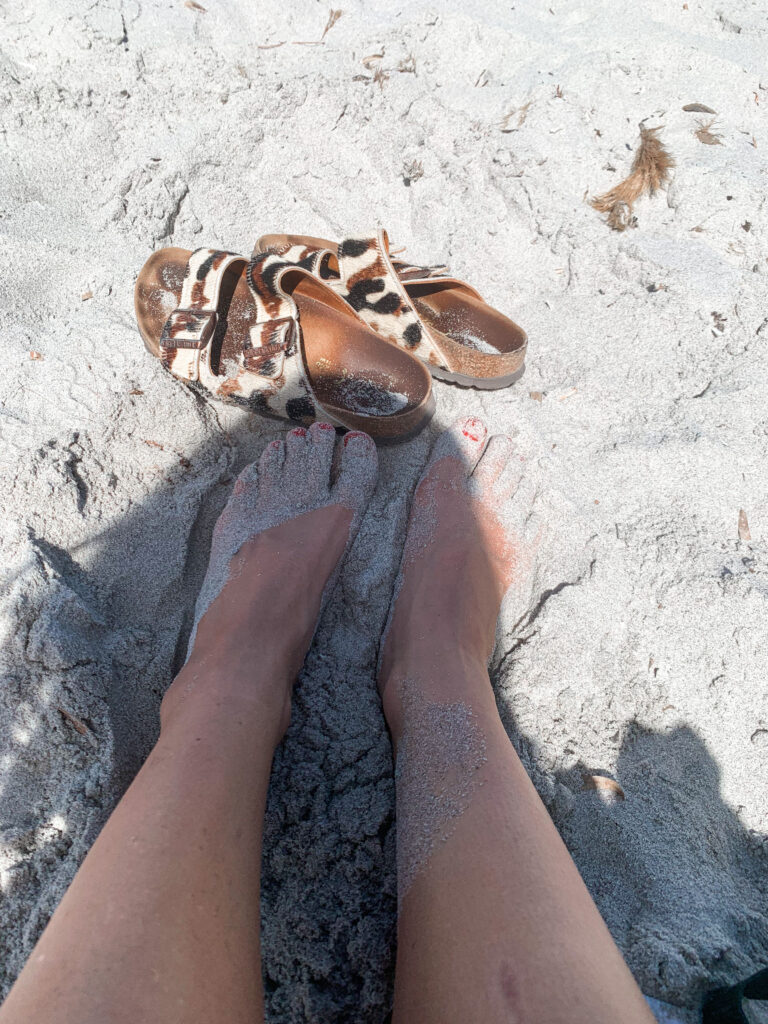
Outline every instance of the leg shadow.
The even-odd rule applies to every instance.
[[[681,724],[664,731],[650,730],[632,719],[623,730],[623,738],[613,778],[622,788],[595,788],[594,777],[608,775],[595,766],[582,763],[540,785],[553,816],[603,916],[645,993],[688,1009],[699,1007],[704,993],[713,987],[731,984],[765,965],[768,947],[768,880],[765,836],[746,829],[721,795],[719,767],[700,736],[691,728]],[[528,763],[537,758],[532,742],[522,740]]]

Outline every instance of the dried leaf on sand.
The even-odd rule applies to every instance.
[[[329,17],[320,39],[324,39],[327,34],[342,15],[343,11],[340,9],[332,9],[329,13]]]
[[[324,42],[326,36],[343,14],[342,9],[330,9],[329,16],[321,36],[318,40],[300,41],[301,40],[294,41],[294,45],[318,45]]]
[[[658,138],[659,128],[640,128],[640,143],[629,176],[608,192],[593,199],[590,204],[599,212],[606,213],[608,225],[615,230],[623,231],[633,222],[633,204],[643,195],[653,193],[670,180],[670,170],[674,165],[674,160]]]
[[[717,113],[713,109],[703,104],[697,102],[684,105],[682,109],[686,112],[690,112],[714,114]]]
[[[740,541],[747,541],[751,540],[751,535],[746,514],[744,510],[740,508],[738,519],[738,533]]]
[[[597,790],[608,794],[619,800],[625,800],[625,794],[621,786],[614,780],[606,776],[588,775],[583,775],[584,788]]]

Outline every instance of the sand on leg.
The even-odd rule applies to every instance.
[[[394,1024],[616,1024],[650,1024],[653,1018],[501,724],[487,670],[501,601],[536,557],[530,524],[534,493],[524,458],[509,438],[496,436],[485,445],[486,429],[479,420],[466,420],[440,437],[414,497],[402,567],[382,648],[378,683],[396,751],[399,915]]]
[[[354,533],[376,482],[376,453],[372,440],[362,433],[347,434],[343,442],[338,475],[331,474],[336,433],[329,425],[315,424],[267,447],[259,466],[244,470],[214,533],[210,565],[198,603],[194,645],[188,661],[163,698],[160,739],[88,855],[0,1011],[0,1024],[45,1021],[49,1024],[160,1024],[164,1022],[250,1024],[264,1019],[259,929],[259,881],[263,814],[273,753],[289,723],[291,687],[312,637],[325,592]]]

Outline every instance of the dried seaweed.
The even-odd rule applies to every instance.
[[[674,165],[674,160],[658,138],[659,128],[650,128],[640,127],[640,143],[629,176],[608,192],[591,200],[591,205],[600,212],[607,214],[607,223],[614,230],[623,231],[634,222],[633,205],[643,195],[652,194],[669,181],[671,169]]]
[[[707,145],[722,145],[720,140],[722,137],[719,133],[711,131],[716,121],[713,119],[708,121],[699,121],[698,126],[694,133],[699,141]]]
[[[500,129],[502,133],[510,133],[515,131],[521,127],[525,121],[532,102],[533,101],[529,100],[519,108],[514,108],[505,116],[500,124]],[[514,125],[511,120],[517,115],[516,123]]]

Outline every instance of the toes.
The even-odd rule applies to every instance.
[[[309,456],[313,463],[322,464],[326,470],[326,482],[329,480],[330,468],[333,457],[336,438],[335,428],[331,424],[324,422],[315,422],[310,427],[308,433],[308,442]]]
[[[516,454],[514,442],[508,435],[494,435],[489,440],[472,474],[473,480],[478,487],[484,490],[493,486],[508,466],[515,466]]]
[[[277,484],[281,474],[285,459],[285,446],[283,441],[277,439],[270,442],[262,453],[259,464],[259,480],[268,486]]]
[[[361,431],[351,431],[344,436],[342,442],[339,474],[332,490],[332,496],[344,504],[361,510],[365,508],[375,487],[378,471],[378,458],[375,444],[369,436]]]
[[[467,476],[471,474],[481,455],[487,434],[487,429],[483,421],[475,417],[461,419],[439,437],[434,446],[427,465],[427,469],[442,459],[451,458],[460,460]]]
[[[498,496],[498,500],[503,501],[515,495],[521,498],[521,505],[526,501],[532,501],[535,486],[529,471],[530,467],[528,459],[518,450],[513,450],[510,457],[498,476],[495,487]]]
[[[297,427],[287,433],[285,441],[285,467],[289,471],[295,468],[298,472],[302,470],[305,462],[308,446],[307,435],[307,430],[303,427]]]
[[[234,496],[240,496],[251,488],[258,480],[259,471],[258,464],[254,462],[246,466],[241,472],[236,481],[232,494]]]

